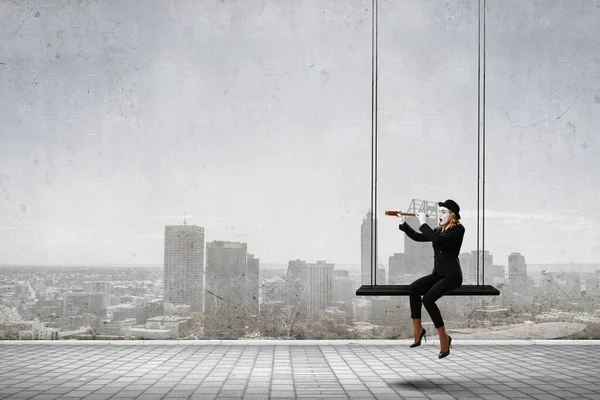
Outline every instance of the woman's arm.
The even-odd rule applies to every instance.
[[[458,242],[464,235],[465,231],[464,226],[458,225],[450,229],[442,236],[439,231],[433,230],[429,225],[423,224],[419,228],[424,236],[428,237],[428,240],[433,242],[433,244],[445,244],[454,242]]]
[[[414,231],[405,221],[404,223],[403,223],[399,225],[399,229],[405,232],[408,237],[415,241],[420,242],[428,242],[432,240],[427,236],[425,234]]]

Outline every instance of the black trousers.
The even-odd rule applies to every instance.
[[[409,285],[409,293],[411,313],[411,318],[416,319],[421,319],[421,305],[424,305],[430,316],[436,328],[444,327],[444,323],[440,311],[435,302],[450,290],[461,286],[463,279],[461,275],[456,276],[444,277],[433,274],[421,277]],[[421,301],[421,294],[423,297]]]

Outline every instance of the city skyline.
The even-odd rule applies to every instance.
[[[186,213],[188,223],[206,228],[207,240],[244,241],[266,265],[299,258],[344,263],[360,263],[360,223],[370,205],[370,1],[309,1],[290,5],[253,0],[215,4],[184,2],[177,8],[152,0],[139,7],[130,2],[119,5],[42,3],[32,9],[26,4],[0,4],[0,40],[1,139],[0,158],[0,251],[2,264],[145,264],[162,260],[163,225],[180,223]],[[600,261],[600,209],[594,206],[598,200],[600,136],[593,134],[600,117],[600,77],[594,69],[600,46],[593,38],[600,36],[598,1],[586,3],[487,1],[487,61],[485,249],[501,260],[518,251],[532,264]],[[401,250],[403,237],[395,218],[382,215],[385,209],[406,208],[413,197],[439,202],[451,197],[460,204],[466,233],[463,251],[475,250],[477,202],[477,3],[465,0],[447,6],[417,1],[380,4],[379,175],[378,234],[380,261]]]

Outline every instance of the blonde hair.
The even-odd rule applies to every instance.
[[[461,223],[456,216],[452,211],[448,210],[449,214],[449,219],[446,225],[445,226],[440,224],[434,229],[440,231],[441,231],[449,229],[457,225],[461,225]]]

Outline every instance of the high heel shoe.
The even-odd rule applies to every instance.
[[[441,359],[447,357],[450,353],[451,343],[452,339],[449,335],[449,345],[448,350],[449,351],[445,352],[440,351],[439,355],[439,359]]]
[[[424,328],[421,334],[418,342],[415,342],[409,346],[410,348],[417,347],[421,345],[421,341],[424,337],[426,342],[426,331]]]

